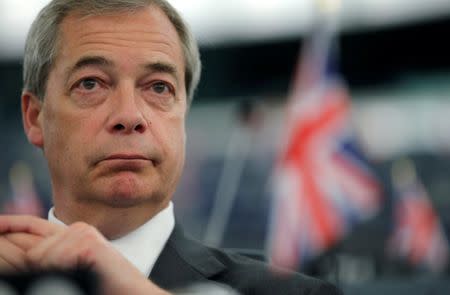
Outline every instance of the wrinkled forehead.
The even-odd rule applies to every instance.
[[[58,52],[56,60],[61,61],[61,57],[66,58],[90,52],[94,53],[99,50],[105,52],[125,52],[132,63],[140,58],[158,57],[164,61],[174,62],[177,68],[184,76],[185,68],[185,61],[181,41],[174,26],[164,12],[157,7],[148,7],[138,11],[114,12],[98,15],[87,15],[77,12],[69,14],[61,23],[58,41]]]
[[[135,32],[146,34],[151,33],[161,33],[173,43],[181,47],[181,42],[180,37],[175,27],[163,10],[153,4],[144,8],[131,10],[109,11],[94,14],[81,11],[74,11],[65,16],[62,20],[59,26],[59,37],[64,38],[68,30],[75,32],[87,31],[93,33],[100,31],[119,32],[126,29],[136,30]]]

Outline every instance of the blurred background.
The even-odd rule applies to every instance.
[[[359,145],[360,154],[365,156],[364,169],[372,169],[381,196],[357,222],[347,221],[352,224],[327,244],[308,243],[310,251],[288,255],[289,266],[338,284],[349,294],[392,294],[443,294],[450,290],[447,246],[450,228],[450,44],[447,40],[450,33],[450,0],[342,0],[339,12],[334,13],[333,44],[337,44],[335,73],[340,73],[350,106],[346,115],[353,134],[352,140]],[[266,260],[271,258],[274,241],[274,221],[278,218],[274,175],[282,165],[283,152],[292,135],[292,102],[302,100],[304,86],[295,87],[295,82],[306,70],[296,70],[297,64],[309,63],[310,70],[314,68],[314,58],[305,62],[307,37],[313,35],[319,22],[318,2],[311,0],[230,0],[226,1],[186,0],[171,0],[187,20],[200,43],[203,66],[202,78],[187,120],[187,160],[184,174],[174,199],[177,218],[193,236],[210,244],[232,249]],[[41,152],[29,144],[23,134],[20,115],[21,61],[25,36],[32,20],[47,1],[41,0],[0,0],[0,125],[4,126],[0,141],[0,207],[3,212],[26,212],[44,216],[51,205],[51,191],[48,171]],[[322,71],[309,86],[327,81],[327,71]],[[321,182],[334,181],[316,174]]]

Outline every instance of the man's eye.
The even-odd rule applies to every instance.
[[[91,90],[95,88],[98,82],[94,79],[92,78],[88,78],[83,80],[80,82],[80,87],[81,87],[86,90]]]
[[[159,82],[152,84],[151,88],[157,93],[160,94],[164,94],[166,92],[170,92],[170,88],[169,87],[166,83],[162,82]]]

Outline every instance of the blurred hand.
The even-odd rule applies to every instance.
[[[42,239],[42,237],[30,234],[24,233],[0,233],[0,272],[5,273],[21,272],[29,270],[27,262],[26,252],[34,245],[38,244]]]
[[[0,267],[11,270],[19,271],[29,267],[39,270],[57,269],[62,270],[73,269],[79,267],[89,268],[99,275],[102,290],[104,294],[167,294],[144,276],[116,250],[109,243],[95,228],[85,223],[78,222],[66,227],[54,224],[42,219],[31,216],[0,216]]]

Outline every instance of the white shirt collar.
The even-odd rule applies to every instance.
[[[172,202],[170,202],[168,206],[144,224],[126,235],[118,239],[109,242],[143,274],[148,277],[155,263],[166,243],[174,227],[175,221]],[[51,208],[48,214],[48,220],[51,222],[64,225],[64,223],[57,219],[54,213],[54,208]]]

